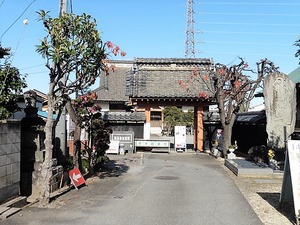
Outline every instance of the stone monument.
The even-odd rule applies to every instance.
[[[26,108],[24,110],[26,115],[21,121],[21,171],[20,190],[20,194],[24,196],[31,196],[33,189],[33,187],[37,181],[37,177],[38,177],[41,170],[41,166],[43,161],[43,151],[45,148],[44,144],[45,134],[44,132],[45,122],[42,118],[38,117],[36,105],[36,93],[30,90],[30,91],[24,93],[24,97],[25,103]]]
[[[275,149],[285,149],[285,141],[294,131],[296,119],[296,91],[295,84],[289,79],[287,75],[280,73],[273,73],[265,77],[264,84],[264,96],[267,124],[266,128],[268,135],[268,147]]]

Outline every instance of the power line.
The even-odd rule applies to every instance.
[[[300,24],[287,24],[271,23],[249,23],[233,22],[212,22],[206,21],[208,22],[203,21],[205,22],[198,22],[196,23],[203,24],[211,24],[228,25],[247,25],[264,26],[295,26],[300,27]]]
[[[295,17],[299,17],[300,15],[298,14],[276,14],[260,13],[233,13],[229,12],[229,13],[224,12],[226,13],[212,12],[199,12],[196,14],[209,15],[226,15],[243,16],[284,16]]]
[[[282,33],[266,32],[249,32],[233,31],[217,31],[203,30],[202,33],[212,33],[229,34],[248,34],[265,35],[284,35],[288,36],[295,35],[299,35],[296,33]]]
[[[246,56],[260,56],[266,53],[257,54],[259,53],[248,53],[250,52],[244,53],[231,52],[219,51],[206,51],[203,53],[216,54],[232,55],[239,56],[241,55]],[[285,57],[289,57],[292,55],[284,54],[271,54],[272,56]]]
[[[292,45],[286,44],[274,43],[258,42],[239,42],[227,41],[229,42],[225,41],[204,41],[204,43],[213,43],[228,44],[235,44],[250,45],[269,45],[284,46],[290,46]]]
[[[0,8],[2,6],[5,1],[6,0],[3,0],[0,5]]]
[[[7,31],[21,18],[28,9],[36,0],[33,0],[23,11],[19,17],[7,28],[1,36],[0,39],[0,45],[2,41],[2,38]]]
[[[44,73],[42,74],[49,73],[49,71],[37,71],[39,72],[34,72],[28,74],[30,75],[37,74],[41,74]]]
[[[299,6],[300,4],[300,3],[284,3],[286,2],[282,3],[272,2],[267,3],[259,2],[198,2],[198,4],[215,5],[276,5],[293,6]]]
[[[33,65],[35,66],[26,67],[18,70],[25,70],[38,67],[41,66],[45,66],[44,62],[43,64]]]

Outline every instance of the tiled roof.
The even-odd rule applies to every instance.
[[[125,95],[126,83],[126,74],[130,72],[133,64],[133,61],[127,61],[117,60],[110,62],[114,64],[115,64],[116,68],[115,72],[110,72],[108,76],[104,73],[101,74],[100,79],[100,87],[94,90],[97,94],[99,102],[100,101],[116,101],[127,102],[129,99],[129,97]]]
[[[167,64],[165,65],[175,64],[178,66],[182,66],[186,65],[190,67],[196,66],[199,65],[211,64],[212,62],[212,60],[207,58],[137,58],[134,60],[136,64],[143,65],[144,63],[144,65],[148,64],[149,65],[151,64],[156,65],[161,64],[159,65]]]
[[[189,85],[189,91],[181,87],[180,89],[179,80],[187,81],[193,73],[194,68],[205,73],[210,70],[213,64],[212,60],[204,58],[200,58],[196,59],[192,58],[137,58],[131,61],[129,60],[116,60],[110,61],[116,65],[116,71],[111,73],[107,76],[103,73],[100,79],[100,87],[95,90],[98,96],[98,101],[129,101],[129,97],[144,98],[158,97],[159,98],[197,98],[199,91],[205,91],[207,87],[200,82],[194,82]]]
[[[195,68],[203,74],[208,73],[212,66],[212,61],[208,59],[161,59],[157,58],[151,59],[147,59],[138,58],[135,60],[136,74],[130,73],[131,79],[126,78],[130,83],[127,82],[127,87],[131,87],[130,93],[126,93],[133,97],[144,97],[148,98],[151,97],[174,98],[186,97],[190,98],[197,97],[200,91],[207,91],[207,87],[201,82],[192,82],[188,84],[188,91],[184,88],[180,87],[179,81],[187,82],[192,75]]]
[[[141,121],[145,121],[145,116],[144,112],[107,112],[103,113],[103,120],[106,121],[136,121],[134,122]]]
[[[262,124],[266,123],[266,117],[265,110],[261,110],[263,111],[257,111],[241,113],[237,114],[235,121],[237,123],[241,123],[258,124]]]

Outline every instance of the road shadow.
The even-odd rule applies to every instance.
[[[289,220],[292,224],[296,224],[294,210],[294,206],[293,202],[281,204],[280,203],[279,198],[280,200],[280,193],[259,192],[258,192],[257,194],[263,198],[266,201],[274,208]]]
[[[125,162],[119,162],[115,160],[110,160],[102,166],[100,170],[96,172],[96,175],[101,179],[108,177],[118,177],[125,173],[129,170],[129,166],[127,166]]]

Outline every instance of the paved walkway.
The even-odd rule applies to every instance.
[[[99,174],[99,177],[95,177],[87,181],[88,187],[83,187],[78,191],[74,189],[60,196],[46,209],[34,205],[25,209],[4,221],[0,221],[0,225],[41,225],[64,224],[113,225],[117,224],[128,225],[136,224],[143,225],[151,225],[155,224],[166,225],[217,224],[258,225],[262,223],[233,181],[216,159],[206,154],[198,154],[192,153],[172,154],[138,153],[139,154],[121,156],[113,155],[107,169]]]

